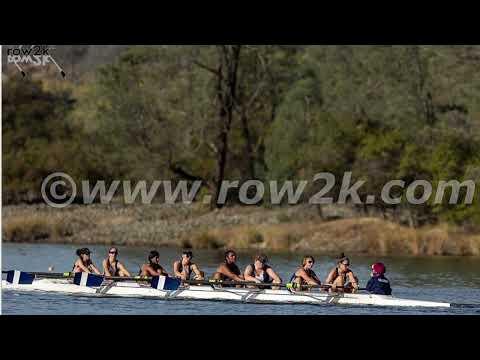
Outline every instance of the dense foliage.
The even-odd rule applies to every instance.
[[[352,171],[354,179],[367,181],[360,193],[363,200],[370,194],[380,196],[381,186],[390,180],[399,179],[409,184],[418,179],[433,181],[471,179],[478,182],[480,169],[480,46],[343,46],[217,45],[210,46],[129,47],[111,62],[96,67],[89,62],[89,69],[68,85],[54,86],[51,80],[24,79],[13,74],[4,81],[3,98],[3,147],[4,155],[3,190],[6,201],[16,202],[37,197],[42,177],[54,171],[65,171],[75,176],[109,180],[120,178],[150,180],[156,179],[203,180],[204,186],[216,195],[221,180],[312,180],[315,173],[326,171],[334,174],[341,180],[345,171]],[[382,211],[402,210],[408,212],[411,225],[416,226],[441,220],[463,224],[480,224],[480,206],[477,196],[473,206],[449,205],[447,196],[445,204],[408,206],[405,201],[394,209],[379,202],[373,205]],[[307,194],[316,193],[321,183],[307,187]],[[85,58],[86,51],[77,50],[78,58]],[[338,183],[331,195],[338,195]]]

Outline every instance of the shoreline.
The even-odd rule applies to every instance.
[[[182,248],[220,250],[233,248],[239,251],[258,251],[280,253],[310,252],[327,256],[343,252],[357,256],[426,256],[430,257],[455,256],[480,257],[480,234],[469,234],[455,227],[444,224],[417,229],[413,229],[376,217],[360,217],[347,207],[343,208],[335,207],[323,209],[323,218],[319,216],[317,208],[306,205],[291,207],[268,209],[256,207],[234,207],[212,212],[200,204],[187,205],[179,204],[174,205],[156,204],[147,206],[135,205],[97,205],[73,206],[66,209],[55,209],[42,205],[27,205],[5,206],[2,210],[2,242],[10,243],[93,245],[168,248]]]
[[[388,254],[386,255],[381,255],[383,259],[391,259],[438,260],[447,260],[457,259],[478,260],[480,259],[480,255],[428,255]],[[74,248],[82,246],[82,244],[63,242],[3,242],[3,245],[17,245],[38,246],[61,245],[65,246],[70,245]],[[179,253],[186,248],[166,245],[157,248],[147,245],[136,246],[132,245],[115,245],[121,249],[130,249],[134,247],[145,250],[147,254],[151,250],[160,250],[164,249],[177,251]],[[269,256],[281,256],[296,258],[297,253],[285,250],[265,250],[264,253]],[[338,253],[322,253],[314,250],[304,254],[302,252],[300,256],[309,255],[320,258],[328,258],[334,261],[338,255]],[[254,255],[258,253],[257,249],[231,249],[236,251],[240,255]],[[348,257],[363,258],[370,258],[375,256],[374,254],[348,253]],[[226,249],[191,249],[195,251],[214,252],[216,251],[221,257]],[[88,246],[95,247],[104,247],[108,250],[111,244],[96,243],[92,243]]]

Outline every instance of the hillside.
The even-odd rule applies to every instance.
[[[231,248],[247,250],[261,249],[266,251],[325,254],[333,255],[343,252],[359,255],[374,255],[445,256],[451,255],[480,256],[480,236],[465,232],[458,228],[445,225],[416,230],[376,218],[359,217],[346,209],[326,208],[325,212],[335,218],[341,215],[343,219],[324,221],[320,219],[315,208],[301,206],[282,209],[232,208],[211,212],[207,208],[196,206],[191,207],[182,205],[169,206],[161,205],[124,207],[119,205],[111,206],[96,205],[87,207],[73,206],[66,211],[52,209],[44,206],[8,206],[3,209],[3,242],[54,243],[68,243],[82,245],[95,244],[135,246],[168,247],[203,249]]]

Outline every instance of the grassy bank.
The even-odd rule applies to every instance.
[[[44,206],[8,206],[3,208],[3,218],[2,237],[5,242],[71,243],[81,245],[97,244],[133,246],[172,247],[190,247],[196,249],[214,249],[230,247],[238,249],[262,249],[269,251],[311,252],[330,254],[345,252],[352,254],[379,255],[453,255],[475,256],[480,254],[480,235],[465,233],[454,227],[443,225],[419,229],[413,229],[380,219],[358,217],[347,208],[325,208],[322,215],[337,220],[323,221],[316,208],[307,206],[271,209],[255,208],[230,208],[213,212],[200,205],[155,205],[149,206],[93,205],[89,206],[73,206],[63,210],[54,209]]]

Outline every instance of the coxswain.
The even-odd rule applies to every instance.
[[[369,293],[377,295],[388,295],[388,296],[392,295],[392,291],[389,280],[385,277],[386,269],[385,265],[382,263],[377,263],[372,265],[371,279],[369,281],[366,287],[366,289]]]
[[[108,258],[104,259],[102,265],[103,265],[104,275],[108,277],[131,277],[130,273],[129,273],[125,267],[118,259],[118,248],[112,247],[108,253]]]
[[[72,269],[73,273],[83,273],[81,272],[89,273],[93,273],[99,275],[101,275],[100,271],[96,268],[91,259],[91,253],[89,249],[87,248],[77,249],[76,254],[79,258],[75,263]]]

